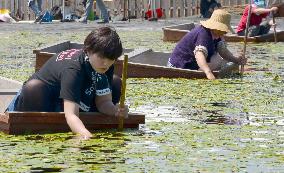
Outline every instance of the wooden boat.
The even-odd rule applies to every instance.
[[[206,78],[206,76],[203,72],[194,70],[190,70],[177,68],[167,67],[168,59],[171,53],[163,52],[156,52],[149,49],[145,49],[139,48],[141,49],[125,49],[123,53],[127,53],[129,57],[128,64],[128,77],[131,78],[185,78],[189,79],[198,78]],[[60,43],[38,50],[33,50],[36,55],[36,70],[40,69],[43,64],[51,57],[55,54],[60,52],[66,50],[74,48],[81,48],[83,44],[73,43],[68,41],[66,42]],[[215,71],[213,72],[215,76],[220,78],[225,76],[225,75],[233,73],[238,71],[238,67],[233,65],[219,71]],[[115,66],[115,74],[121,76],[122,72],[123,62],[123,56],[116,61]]]
[[[60,132],[66,132],[70,130],[66,122],[65,117],[63,112],[4,112],[7,107],[23,84],[20,82],[1,77],[0,78],[0,131],[9,134],[43,133]],[[113,116],[105,115],[100,113],[94,112],[88,113],[80,113],[80,118],[89,130],[99,129],[114,128],[118,128],[118,118]],[[133,113],[129,113],[129,118],[124,120],[124,128],[138,128],[140,124],[145,124],[145,115]]]
[[[183,24],[167,26],[162,28],[163,32],[163,41],[179,42],[178,41],[185,35],[189,32],[194,28],[195,28],[195,24],[193,23],[187,23]]]
[[[163,37],[163,41],[168,41],[177,42],[185,35],[189,32],[195,27],[194,23],[184,23],[186,24],[174,25],[162,28],[164,36]],[[260,36],[250,37],[248,37],[247,41],[250,42],[258,43],[261,42],[274,42],[274,33],[269,33]],[[224,37],[225,41],[230,42],[240,42],[244,41],[244,36],[239,36],[235,34],[226,34]],[[278,42],[284,42],[284,31],[277,31],[277,38]]]
[[[49,133],[66,132],[70,132],[70,129],[66,122],[64,112],[7,112],[5,113],[0,113],[0,131],[9,134],[20,134]],[[89,113],[80,113],[79,117],[82,121],[86,127],[88,129],[92,131],[96,129],[101,129],[118,128],[118,118],[116,117],[95,112],[91,112]],[[130,113],[129,117],[124,120],[124,128],[138,128],[140,124],[145,124],[145,115],[139,114]]]

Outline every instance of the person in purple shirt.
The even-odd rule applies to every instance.
[[[237,64],[242,65],[246,64],[247,60],[243,55],[236,57],[227,49],[223,37],[227,32],[234,32],[230,25],[231,15],[226,11],[221,9],[217,9],[212,14],[211,18],[205,21],[200,21],[201,25],[196,27],[182,38],[176,46],[171,55],[168,62],[168,66],[171,67],[196,70],[202,70],[206,75],[208,79],[216,79],[211,71],[218,70],[228,62],[232,62]]]

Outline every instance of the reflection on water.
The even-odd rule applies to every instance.
[[[209,104],[213,105],[211,106],[222,107],[227,107],[227,106],[229,103],[215,102]]]
[[[209,124],[227,125],[240,125],[244,124],[244,122],[236,117],[230,116],[217,116],[211,115],[213,116],[208,116],[207,119],[203,121],[204,123]]]
[[[33,173],[40,173],[55,172],[61,172],[62,170],[62,168],[46,168],[34,167],[30,169],[30,172]]]
[[[142,112],[146,115],[146,123],[149,122],[181,122],[190,121],[186,118],[182,117],[180,112],[177,107],[171,106],[153,106],[155,105],[147,106],[144,105],[136,108],[135,107],[135,111]],[[130,111],[132,111],[131,108]]]

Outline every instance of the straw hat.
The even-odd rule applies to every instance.
[[[215,9],[213,13],[209,20],[204,21],[200,21],[201,25],[205,27],[205,28],[219,30],[219,31],[230,32],[234,33],[234,32],[230,24],[231,19],[231,15],[226,11],[222,9]]]

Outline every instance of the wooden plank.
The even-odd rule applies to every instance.
[[[0,113],[0,122],[4,123],[8,123],[9,119],[9,117],[4,113]]]
[[[169,26],[162,28],[163,32],[163,41],[172,41],[176,42],[178,41],[192,29],[193,29],[195,25],[192,23],[184,23],[186,24],[175,25]]]
[[[136,63],[130,63],[129,61],[128,68],[128,77],[131,78],[162,78],[160,77],[169,78],[185,78],[189,79],[196,78],[206,78],[206,76],[204,72],[200,71],[184,69],[175,68],[158,66],[156,65],[152,65]],[[122,61],[119,61],[119,62],[115,69],[115,74],[117,74],[121,77],[122,65]],[[214,76],[218,76],[218,72],[213,72]]]
[[[61,52],[62,51],[70,49],[70,41],[65,41],[67,42],[62,42],[56,43],[52,45],[48,45],[44,47],[39,49],[33,50],[33,53],[36,54],[36,60],[35,67],[35,71],[38,71],[44,64],[47,60],[57,53]]]
[[[50,45],[48,45],[39,49],[33,50],[33,53],[36,54],[40,52],[58,53],[64,50],[68,50],[70,46],[70,41],[66,41],[64,42],[60,42]]]
[[[250,37],[249,36],[247,42],[257,42],[255,43],[264,42],[274,42],[274,33],[267,33],[269,34],[265,34],[260,36]],[[225,35],[224,37],[227,42],[242,42],[244,40],[244,36],[230,35]],[[283,42],[284,40],[284,31],[279,31],[275,34],[277,34],[278,42]]]
[[[37,72],[45,63],[45,62],[49,60],[52,56],[56,54],[57,53],[42,52],[38,53],[36,55],[35,72]]]
[[[127,53],[129,57],[129,58],[133,58],[138,56],[144,53],[152,51],[152,49],[146,48],[137,48],[132,51],[128,53]],[[120,59],[123,59],[125,57],[121,56]]]
[[[65,119],[65,115],[64,112],[8,112],[5,114],[9,116],[9,122],[17,124],[18,123],[55,123],[64,124],[66,123]],[[89,113],[81,112],[79,116],[82,121],[86,124],[116,124],[117,122],[117,117],[102,114],[97,112],[93,112]],[[125,123],[128,124],[134,124],[142,122],[144,123],[144,118],[146,117],[140,114],[135,114],[133,113],[129,115],[129,118],[125,119]]]
[[[12,134],[39,133],[54,132],[63,132],[70,131],[69,127],[66,122],[65,116],[63,112],[7,112],[5,114],[0,112],[0,130],[5,133]],[[94,112],[88,113],[80,113],[79,117],[87,128],[90,130],[99,129],[117,128],[118,124],[118,118],[114,116],[106,115],[100,113]],[[140,114],[130,113],[128,118],[124,122],[124,126],[127,128],[135,128],[139,127],[139,124],[145,124],[145,115]]]
[[[0,131],[1,131],[5,133],[9,134],[9,130],[10,124],[8,123],[9,119],[5,114],[0,112]]]
[[[0,89],[0,95],[16,95],[19,90],[20,89]]]

